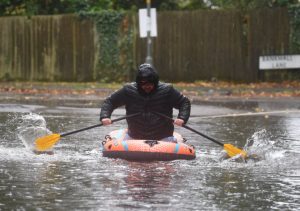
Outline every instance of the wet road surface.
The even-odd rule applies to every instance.
[[[197,158],[191,161],[154,162],[146,163],[133,162],[103,158],[101,151],[101,142],[106,134],[115,129],[126,127],[125,121],[119,122],[107,127],[96,128],[63,138],[53,149],[55,155],[36,155],[30,151],[36,136],[51,133],[61,133],[78,129],[98,123],[99,110],[94,108],[80,108],[60,106],[9,104],[1,103],[0,122],[0,210],[154,210],[269,210],[298,210],[300,206],[299,198],[300,194],[300,147],[299,134],[300,113],[298,104],[283,102],[277,103],[263,102],[232,102],[224,104],[219,103],[199,105],[193,105],[189,126],[219,140],[243,148],[249,141],[253,144],[245,149],[250,153],[256,153],[262,157],[261,161],[238,162],[234,159],[222,160],[223,150],[220,146],[183,128],[175,129],[188,139],[188,143],[196,146]],[[113,116],[118,117],[124,115],[124,109],[118,109]]]

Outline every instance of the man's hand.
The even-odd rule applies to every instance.
[[[174,125],[181,126],[184,124],[184,120],[180,119],[179,120],[178,118],[174,120]]]
[[[104,126],[112,124],[112,122],[110,118],[103,118],[101,121]]]

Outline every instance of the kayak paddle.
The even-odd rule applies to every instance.
[[[99,123],[99,124],[94,125],[77,130],[61,134],[52,134],[45,136],[37,138],[35,142],[37,152],[38,151],[44,151],[51,148],[59,141],[61,137],[63,137],[76,133],[87,130],[97,127],[103,126],[103,123]],[[129,115],[112,120],[112,123],[115,122],[128,118],[136,116],[140,114],[141,113],[137,113],[135,114]]]
[[[244,159],[245,158],[247,157],[247,153],[243,150],[236,147],[231,144],[225,144],[217,140],[202,133],[184,124],[184,125],[181,126],[191,131],[208,139],[223,147],[224,147],[224,149],[230,157],[233,157],[237,155],[241,155]],[[163,114],[156,112],[152,112],[157,115],[165,118],[170,120],[174,122],[175,121],[171,118]]]

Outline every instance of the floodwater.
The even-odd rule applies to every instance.
[[[231,106],[193,105],[192,116],[189,122],[189,126],[225,143],[229,143],[259,156],[261,160],[255,161],[242,162],[238,159],[221,159],[224,154],[222,147],[183,128],[176,128],[196,149],[197,155],[196,159],[191,161],[181,160],[166,162],[156,162],[140,163],[102,157],[101,148],[101,143],[105,135],[114,129],[126,127],[125,121],[117,122],[110,126],[96,128],[61,138],[53,149],[54,155],[36,155],[31,150],[34,141],[37,136],[42,136],[52,133],[62,133],[75,130],[98,123],[98,109],[90,108],[52,107],[33,105],[7,104],[0,104],[0,210],[176,210],[299,210],[300,204],[300,112],[299,107],[277,107],[273,104],[255,103],[255,108],[251,105],[237,108]],[[120,109],[114,113],[114,118],[124,115],[124,110]],[[255,109],[259,112],[252,114]]]

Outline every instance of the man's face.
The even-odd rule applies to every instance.
[[[148,94],[154,90],[154,84],[150,82],[144,81],[142,81],[141,84],[141,88],[142,88],[144,92]]]

